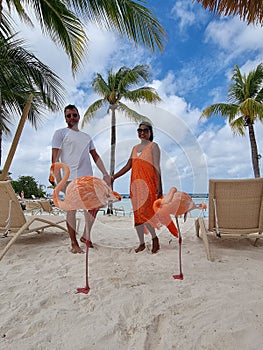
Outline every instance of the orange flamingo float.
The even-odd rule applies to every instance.
[[[181,234],[178,220],[178,216],[184,215],[184,220],[186,220],[187,215],[191,210],[196,209],[205,210],[207,207],[205,203],[195,204],[192,199],[187,193],[183,192],[177,191],[176,187],[172,187],[168,193],[168,194],[159,199],[156,200],[153,205],[153,208],[161,224],[165,225],[174,236],[177,237],[179,232],[179,259],[180,271],[179,275],[172,275],[176,279],[183,279],[181,256],[181,250],[182,238]],[[171,214],[175,216],[177,227],[174,224],[170,215]]]
[[[69,184],[66,189],[64,200],[60,200],[59,193],[64,187],[69,177],[70,172],[69,167],[64,163],[58,162],[52,164],[50,170],[51,175],[50,180],[54,182],[54,180],[62,168],[64,171],[64,175],[60,182],[55,187],[53,193],[53,200],[55,205],[65,211],[76,210],[80,209],[89,210],[95,209],[106,206],[110,202],[115,202],[121,200],[121,195],[114,191],[102,180],[96,177],[90,176],[85,176],[74,179]],[[88,281],[88,253],[90,237],[86,237],[86,286],[83,288],[77,288],[77,292],[88,294],[90,289]]]

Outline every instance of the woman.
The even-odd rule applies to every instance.
[[[160,248],[158,238],[156,235],[155,228],[158,228],[158,221],[155,216],[153,205],[154,201],[162,196],[162,188],[160,166],[160,150],[158,145],[153,140],[153,132],[152,125],[144,120],[140,124],[137,130],[140,143],[134,146],[129,159],[124,167],[113,176],[113,181],[123,175],[131,169],[130,197],[132,202],[134,217],[134,224],[136,229],[140,244],[135,250],[136,253],[143,251],[145,249],[144,234],[148,229],[152,236],[152,253],[157,253]]]

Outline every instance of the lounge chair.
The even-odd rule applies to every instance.
[[[117,214],[123,214],[121,215],[125,216],[125,210],[123,206],[119,206],[121,207],[113,207],[114,214],[117,216],[119,215]]]
[[[23,211],[15,193],[9,181],[0,181],[0,232],[2,232],[2,237],[7,237],[8,235],[13,233],[14,235],[8,243],[0,254],[0,261],[6,253],[19,236],[21,234],[33,232],[39,233],[44,231],[45,229],[53,227],[67,232],[66,227],[60,225],[66,221],[64,217],[61,217],[57,220],[48,220],[40,215],[32,217],[27,219]]]
[[[214,233],[218,239],[227,237],[232,238],[251,238],[255,239],[254,246],[259,238],[263,238],[263,178],[251,179],[229,180],[209,180],[209,204],[208,227],[206,227],[206,223],[203,217],[198,218],[195,223],[196,225],[196,233],[199,238],[200,231],[203,240],[208,260],[213,261],[210,250],[208,237],[210,233]]]
[[[47,213],[51,215],[57,215],[66,213],[62,210],[54,206],[52,206],[49,200],[44,200],[46,201],[38,201],[39,207],[40,205],[41,213]]]

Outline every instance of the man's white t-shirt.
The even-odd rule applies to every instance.
[[[60,161],[68,165],[70,170],[69,181],[78,177],[85,176],[92,176],[93,172],[91,164],[89,151],[95,149],[93,141],[89,135],[81,131],[77,131],[66,127],[55,131],[52,141],[52,148],[60,149]]]

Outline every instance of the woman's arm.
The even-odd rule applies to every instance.
[[[163,193],[162,188],[161,171],[160,164],[160,151],[159,146],[155,143],[153,143],[152,151],[153,161],[154,170],[155,170],[158,182],[157,187],[156,193],[158,198],[162,197]]]
[[[132,152],[130,156],[130,157],[127,162],[125,166],[119,170],[116,174],[113,175],[113,181],[117,178],[121,177],[123,175],[129,171],[131,169],[132,165]]]

